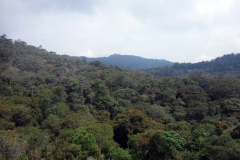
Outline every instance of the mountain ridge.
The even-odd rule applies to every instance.
[[[99,61],[104,64],[108,65],[112,65],[122,67],[128,67],[135,70],[151,68],[158,67],[170,66],[174,63],[163,59],[149,59],[138,56],[130,55],[126,55],[114,54],[107,57],[99,57],[93,58],[82,56],[72,56],[73,58],[78,59],[82,59],[83,57],[87,58],[87,60],[88,62]]]
[[[174,63],[173,65],[169,66],[153,68],[143,70],[151,74],[163,77],[173,76],[182,77],[188,76],[190,74],[194,71],[199,71],[207,75],[213,75],[211,76],[222,74],[229,74],[227,75],[234,74],[239,74],[240,68],[240,53],[230,53],[232,54],[223,55],[225,56],[215,58],[210,61],[204,61],[196,63]]]

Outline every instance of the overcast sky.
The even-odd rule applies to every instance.
[[[49,51],[54,51],[58,54],[65,54],[75,56],[99,57],[108,56],[115,53],[125,55],[137,55],[145,58],[164,59],[174,62],[197,62],[205,60],[209,60],[225,54],[236,53],[240,53],[240,0],[120,0],[49,0],[0,0],[0,34],[6,34],[8,38],[14,39],[20,39],[31,45],[37,46],[42,45],[43,48]]]

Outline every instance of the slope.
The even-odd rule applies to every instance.
[[[91,156],[95,159],[108,159],[125,160],[136,159],[140,160],[171,159],[218,159],[222,160],[233,159],[240,159],[239,127],[240,111],[240,86],[239,79],[220,76],[212,78],[199,74],[193,74],[185,78],[170,77],[164,78],[152,75],[142,71],[115,66],[107,66],[98,61],[86,63],[80,60],[58,55],[41,48],[28,45],[22,40],[13,41],[4,37],[0,37],[0,149],[0,158],[5,159],[47,159],[74,159],[78,160],[85,159]]]
[[[236,54],[232,53],[232,54],[225,55],[221,57],[218,57],[210,61],[204,61],[197,63],[175,63],[171,66],[153,68],[144,70],[145,71],[154,75],[165,77],[172,76],[184,77],[187,76],[195,71],[199,71],[203,73],[204,74],[211,76],[222,74],[228,75],[232,75],[239,74],[240,72],[240,53]]]

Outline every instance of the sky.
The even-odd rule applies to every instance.
[[[6,34],[8,38],[15,40],[20,39],[30,45],[41,46],[48,51],[53,51],[61,55],[66,54],[72,56],[101,57],[106,57],[115,53],[123,55],[134,55],[154,59],[163,59],[175,62],[189,62],[193,63],[197,62],[210,60],[223,55],[233,53],[240,53],[240,0],[129,0],[68,0],[0,0],[0,35]]]

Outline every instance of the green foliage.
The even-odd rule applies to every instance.
[[[103,123],[97,123],[99,124],[94,124],[87,127],[86,129],[88,133],[92,134],[95,138],[97,143],[100,148],[110,148],[112,147],[111,144],[113,140],[114,133],[113,132],[113,127],[111,125]]]
[[[198,85],[198,82],[196,82],[193,80],[189,78],[183,78],[182,81],[183,81],[185,85]]]
[[[57,96],[49,89],[45,90],[41,90],[38,95],[39,97],[39,103],[41,106],[43,110],[44,112],[45,110],[46,109],[50,107],[50,105],[52,105],[57,98]]]
[[[3,129],[9,130],[7,129],[13,129],[15,126],[15,122],[10,121],[12,120],[13,113],[11,107],[11,105],[4,103],[0,103],[0,127],[1,131]]]
[[[163,130],[163,125],[160,123],[151,119],[141,112],[136,110],[129,109],[116,116],[113,122],[114,134],[114,140],[122,145],[123,148],[126,148],[127,146],[128,137],[126,136],[129,134],[135,134],[144,132],[144,130],[153,128]]]
[[[191,119],[198,120],[200,120],[204,118],[207,114],[209,109],[207,104],[205,103],[203,103],[199,101],[191,101],[189,105],[189,108],[187,110],[187,117]]]
[[[239,159],[240,157],[240,152],[239,148],[240,146],[237,142],[233,140],[229,134],[224,134],[219,137],[217,136],[213,136],[209,138],[206,142],[207,143],[201,151],[201,155],[203,158],[214,159],[226,160],[229,159]]]
[[[170,146],[168,144],[167,140],[164,138],[163,138],[162,134],[158,133],[154,134],[150,139],[149,143],[149,147],[147,155],[146,154],[147,159],[152,160],[161,159],[165,159],[171,156],[170,153]]]
[[[66,99],[68,96],[66,92],[65,91],[65,87],[63,86],[54,86],[56,87],[52,87],[51,89],[54,94],[57,95],[57,100],[61,102],[67,101],[66,100]]]
[[[211,136],[211,135],[215,130],[215,126],[207,124],[205,125],[200,125],[193,131],[192,140],[192,148],[190,148],[196,151],[202,150],[200,149],[204,147],[204,141]]]
[[[171,91],[165,91],[162,93],[162,97],[165,103],[165,104],[174,102],[176,99],[175,94]]]
[[[50,141],[52,136],[50,132],[47,130],[43,130],[38,127],[19,127],[15,129],[15,132],[18,133],[20,138],[26,141],[27,141],[28,145],[27,147],[28,151],[33,150],[36,148],[40,148],[42,151],[46,149],[47,146]]]
[[[48,129],[57,135],[58,135],[61,128],[61,124],[62,122],[60,118],[56,115],[51,114],[43,121],[42,122],[41,128],[42,127],[44,129]]]
[[[99,113],[99,114],[96,118],[97,121],[101,123],[106,123],[106,124],[110,123],[110,113],[109,112],[104,110],[100,110]]]
[[[79,145],[74,144],[70,144],[69,146],[68,144],[67,152],[68,150],[67,158],[70,159],[80,159],[82,157],[82,153],[81,146]]]
[[[126,89],[125,92],[125,96],[127,100],[134,101],[134,97],[135,99],[138,95],[139,97],[139,93],[135,91],[137,90],[131,89]]]
[[[114,106],[115,102],[113,98],[109,95],[107,95],[102,98],[100,98],[100,101],[98,105],[100,106],[104,106],[105,109],[108,110],[113,106]]]
[[[125,108],[129,108],[131,104],[129,100],[126,100],[119,98],[117,102],[119,107],[120,106],[121,106]]]
[[[93,145],[92,145],[89,151],[89,154],[88,155],[94,158],[98,159],[101,155],[101,149],[97,146],[99,145],[95,144]]]
[[[78,129],[77,129],[75,133],[73,133],[69,138],[68,136],[67,140],[69,143],[73,143],[81,146],[81,150],[83,151],[83,155],[86,156],[92,156],[98,158],[100,155],[100,150],[96,144],[96,140],[93,135],[84,130]]]
[[[126,151],[119,147],[118,147],[111,149],[109,155],[109,156],[111,159],[120,160],[131,160],[131,155]]]
[[[191,124],[186,122],[187,121],[181,121],[174,123],[170,123],[165,126],[165,130],[167,131],[171,131],[172,130],[176,132],[187,141],[192,141],[190,140],[191,138],[192,133],[191,135],[192,128]]]
[[[49,108],[47,108],[45,112],[45,116],[48,116],[49,114],[53,114],[58,116],[62,118],[66,116],[69,111],[69,107],[64,103],[62,102],[58,102],[58,103]]]
[[[116,99],[121,99],[119,98],[124,99],[125,99],[125,90],[124,89],[120,89],[115,92],[111,94],[113,95],[112,96]]]
[[[240,111],[240,100],[235,98],[229,98],[231,99],[224,100],[222,104],[221,103],[221,108],[224,114],[225,113],[232,113],[238,111]]]
[[[85,64],[82,62],[84,61],[79,60],[76,60],[75,64],[78,66]]]
[[[184,86],[184,87],[179,89],[178,92],[183,100],[185,102],[190,103],[191,101],[195,101],[206,102],[207,100],[207,95],[201,87],[196,85],[186,85],[188,86]]]
[[[60,139],[56,139],[55,141],[47,146],[47,150],[44,152],[44,156],[48,159],[71,159],[76,160],[84,158],[84,156],[82,152],[81,147],[80,145],[72,144],[70,144],[65,141]]]
[[[149,116],[154,119],[160,119],[162,120],[164,124],[171,123],[175,122],[175,120],[169,112],[170,112],[170,108],[166,107],[156,106],[158,105],[153,105],[149,108],[151,108],[151,114],[153,115]]]
[[[25,155],[23,156],[22,156],[18,159],[21,160],[29,160],[27,156]]]
[[[85,117],[87,116],[83,116],[79,114],[73,112],[69,112],[71,113],[67,115],[63,120],[63,125],[62,123],[63,128],[66,128],[75,129],[79,127],[84,127],[93,123],[93,120],[90,118]]]
[[[240,59],[240,54],[226,55],[211,62],[203,62],[195,64],[182,64],[176,63],[171,67],[166,67],[148,70],[162,76],[183,75],[192,74],[182,79],[175,77],[162,78],[151,75],[145,72],[117,66],[107,66],[98,61],[88,63],[86,58],[77,60],[65,55],[60,56],[53,52],[49,52],[41,47],[34,47],[21,40],[12,41],[4,35],[0,37],[0,144],[0,159],[27,159],[85,159],[90,156],[96,159],[143,159],[230,159],[239,159],[239,128],[238,124],[240,119],[240,94],[239,75],[228,76],[234,72],[238,73],[237,67]],[[224,71],[227,75],[204,75],[200,71],[190,72],[194,69],[203,69],[203,73],[210,72],[215,74]]]
[[[67,137],[67,141],[70,143],[72,143],[76,144],[81,145],[83,151],[88,151],[93,144],[96,144],[96,140],[93,136],[93,135],[88,133],[87,131],[83,130],[81,131],[77,131],[77,133],[72,134],[68,139]]]
[[[83,104],[84,99],[79,93],[75,92],[71,92],[69,95],[71,99],[71,101],[75,104]]]
[[[203,137],[201,138],[206,138],[212,134],[215,128],[215,126],[207,124],[205,125],[199,125],[193,132],[193,136],[196,138]]]
[[[183,146],[184,146],[186,142],[179,134],[174,131],[165,131],[162,133],[162,137],[167,141],[168,145],[173,146],[178,150],[183,150]]]
[[[25,126],[30,124],[33,123],[34,120],[31,112],[32,112],[31,108],[21,105],[17,105],[12,108],[14,111],[14,113],[12,117],[12,121],[14,121],[16,125],[17,126],[21,126],[25,125]]]
[[[238,54],[231,53],[233,54],[224,55],[223,57],[218,57],[210,61],[204,61],[196,63],[175,63],[171,66],[161,67],[155,68],[145,69],[146,72],[159,76],[165,77],[174,76],[185,77],[192,73],[196,72],[196,71],[200,72],[200,71],[204,73],[213,76],[211,75],[228,74],[234,74],[238,73],[239,68],[238,64],[239,62],[240,56],[239,52]]]
[[[71,81],[70,85],[69,85],[72,90],[75,91],[78,89],[79,89],[80,85],[80,83],[78,79],[74,78],[69,81]]]
[[[12,160],[13,160],[17,159],[25,154],[25,150],[27,145],[26,141],[23,140],[18,137],[20,136],[13,131],[0,131],[0,151],[1,159]]]
[[[102,80],[98,79],[94,81],[91,86],[92,89],[97,92],[98,95],[104,96],[108,94],[109,93],[107,89],[107,88]]]

